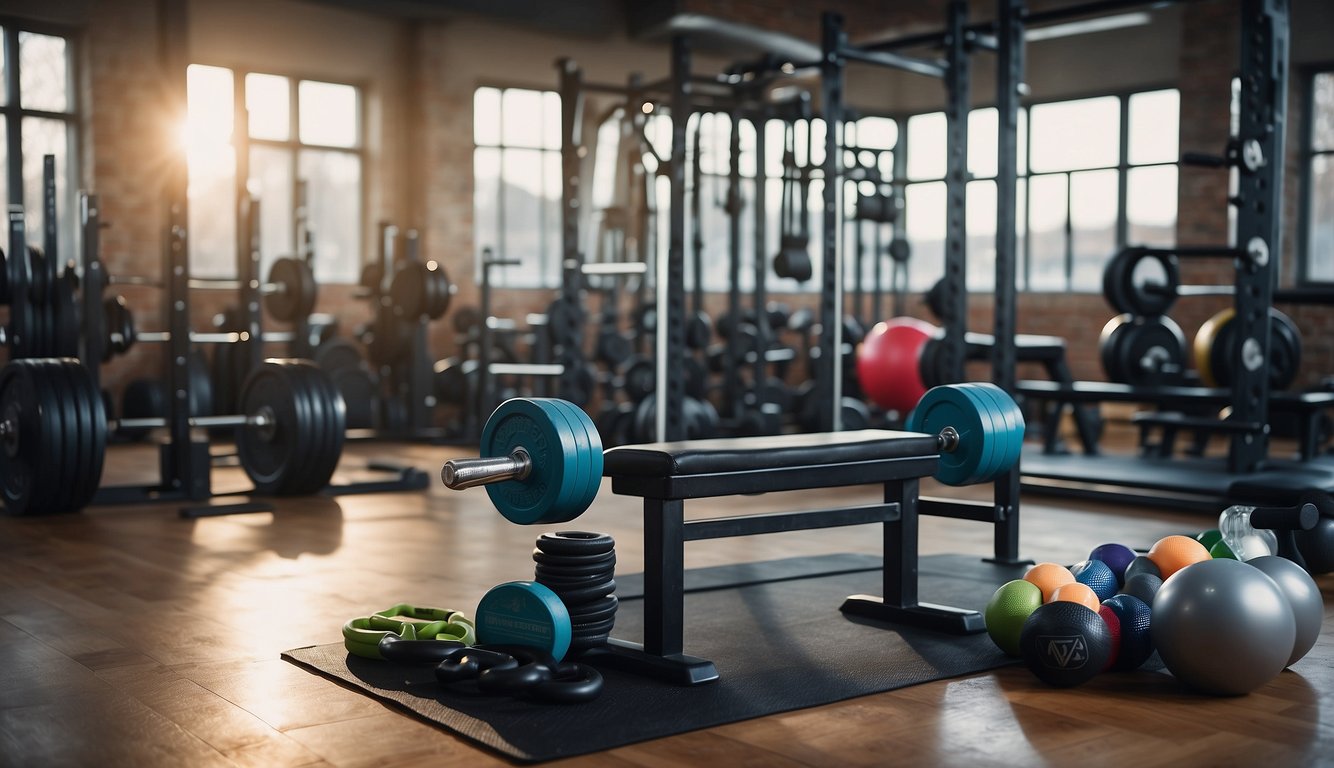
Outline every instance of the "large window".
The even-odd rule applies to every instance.
[[[1308,139],[1305,143],[1306,154],[1303,160],[1305,172],[1305,196],[1302,270],[1301,279],[1311,282],[1334,282],[1334,71],[1315,73],[1311,80],[1309,106]]]
[[[236,229],[237,159],[232,137],[236,104],[245,103],[248,120],[248,190],[259,198],[262,272],[277,258],[311,251],[319,281],[349,283],[357,281],[362,258],[363,194],[363,152],[360,91],[352,85],[192,64],[188,71],[189,115],[186,137],[190,174],[191,271],[204,276],[233,276],[236,270]]]
[[[488,248],[496,257],[520,261],[520,266],[494,270],[491,277],[496,285],[511,287],[551,287],[559,284],[561,265],[561,105],[557,92],[514,88],[478,87],[474,96],[474,241],[477,259]]]
[[[1036,291],[1099,291],[1105,260],[1124,244],[1171,245],[1175,238],[1179,107],[1177,90],[1161,90],[1123,95],[1036,104],[1020,111],[1018,125],[1018,287]],[[909,286],[917,291],[930,286],[942,273],[945,226],[945,118],[943,112],[910,116],[899,152],[907,153],[905,197],[908,235],[913,247]],[[993,283],[996,184],[997,111],[986,107],[970,113],[968,165],[972,177],[967,190],[968,276],[970,290],[990,290]]]
[[[44,155],[55,155],[59,242],[61,251],[57,256],[63,261],[76,255],[76,202],[77,174],[72,162],[76,157],[77,121],[72,74],[72,47],[68,38],[48,29],[29,29],[26,25],[4,24],[0,27],[0,126],[0,163],[6,170],[6,182],[1,190],[3,204],[20,203],[24,205],[28,241],[36,245],[42,243],[43,211],[42,179]]]

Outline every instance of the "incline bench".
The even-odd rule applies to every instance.
[[[1008,516],[1003,504],[918,499],[919,479],[935,473],[939,460],[937,436],[884,430],[862,430],[849,432],[705,440],[625,446],[605,451],[604,475],[612,479],[612,492],[644,499],[644,641],[642,646],[613,638],[598,663],[687,684],[707,682],[719,677],[713,662],[684,653],[684,543],[691,541],[882,522],[884,567],[882,596],[853,595],[843,602],[842,612],[959,634],[984,630],[983,618],[978,612],[918,602],[918,514],[933,514],[1000,524]],[[690,520],[684,518],[685,499],[866,484],[883,484],[883,503],[847,507]]]

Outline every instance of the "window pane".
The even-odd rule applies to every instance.
[[[858,147],[874,149],[893,149],[897,141],[898,128],[896,120],[880,117],[866,117],[857,121],[856,126],[857,132],[856,136]]]
[[[474,143],[478,145],[495,145],[500,143],[500,90],[493,88],[477,88],[474,97]]]
[[[995,284],[995,245],[997,189],[994,180],[972,181],[967,186],[966,254],[967,258],[966,275],[967,290],[972,291],[991,291]]]
[[[943,273],[946,196],[946,188],[943,182],[908,185],[905,190],[906,218],[906,235],[912,249],[912,257],[909,262],[909,291],[927,290]],[[909,142],[909,153],[915,152],[914,146],[910,137]]]
[[[27,238],[30,243],[41,244],[44,239],[43,163],[45,154],[55,155],[58,252],[56,256],[61,262],[78,256],[74,246],[74,195],[69,180],[70,137],[64,121],[40,118],[24,117],[22,125],[22,154],[24,185],[25,226],[27,230]]]
[[[502,95],[503,143],[509,146],[531,147],[536,148],[542,146],[543,131],[542,114],[542,92],[523,89],[505,89]]]
[[[1116,227],[1118,203],[1118,175],[1115,169],[1071,174],[1070,215],[1072,238],[1073,264],[1070,289],[1080,291],[1094,291],[1101,290],[1103,268],[1107,260],[1116,251]]]
[[[968,133],[968,168],[971,173],[978,176],[995,176],[997,172],[998,128],[998,111],[994,108],[974,109],[969,116]]]
[[[362,258],[361,159],[357,154],[334,151],[302,150],[299,157],[298,177],[305,182],[307,194],[308,223],[311,233],[315,257],[314,271],[318,281],[333,283],[357,283]]]
[[[6,52],[7,38],[3,27],[0,27],[0,104],[8,104],[9,100],[9,96],[7,87],[8,81],[6,63],[8,59]]]
[[[277,257],[294,255],[294,207],[292,183],[292,151],[285,148],[261,146],[253,146],[250,151],[250,176],[248,190],[260,200],[261,275],[267,275],[270,266]]]
[[[519,259],[524,266],[495,272],[497,285],[522,286],[539,284],[543,274],[542,253],[542,152],[538,150],[506,149],[502,157],[502,194],[501,203],[503,212],[502,245],[499,254],[509,259]]]
[[[1334,281],[1334,225],[1334,155],[1318,155],[1312,159],[1310,225],[1307,247],[1307,279],[1320,281]]]
[[[291,115],[290,92],[290,81],[285,77],[265,74],[249,73],[245,79],[246,107],[248,112],[250,136],[254,138],[284,141],[291,139],[290,122]]]
[[[549,149],[559,150],[561,146],[561,125],[562,121],[560,95],[553,91],[543,92],[543,131],[544,141],[543,146]]]
[[[353,147],[357,145],[359,129],[358,122],[358,100],[357,89],[352,86],[312,81],[300,81],[298,93],[300,139],[301,143],[340,147]]]
[[[562,238],[561,215],[561,154],[555,151],[542,152],[544,166],[542,175],[543,191],[542,248],[544,273],[542,286],[558,286],[561,280],[562,255],[561,250]]]
[[[1031,249],[1029,269],[1029,290],[1061,290],[1067,287],[1065,256],[1066,252],[1065,235],[1067,192],[1067,180],[1063,174],[1032,177],[1029,185],[1030,196],[1028,204],[1028,237]]]
[[[1127,242],[1131,244],[1170,246],[1175,244],[1178,195],[1178,169],[1174,166],[1160,166],[1145,168],[1133,168],[1128,171],[1126,212],[1128,225]]]
[[[944,177],[946,166],[946,136],[947,122],[943,112],[912,116],[908,121],[908,143],[907,174],[909,179],[935,179]]]
[[[68,91],[69,73],[66,42],[64,38],[20,31],[19,36],[20,97],[24,108],[51,111],[67,111],[69,107]]]
[[[0,202],[3,206],[3,210],[7,211],[9,202],[9,193],[7,175],[8,167],[8,157],[7,153],[8,147],[7,135],[8,131],[8,119],[0,116],[0,169],[4,169],[6,173],[6,178],[0,181]],[[8,235],[6,234],[0,240],[0,250],[8,250]]]
[[[1016,125],[1017,143],[1017,172],[1021,175],[1027,174],[1029,170],[1027,164],[1028,141],[1027,124],[1028,116],[1027,109],[1022,108],[1018,111]]]
[[[1134,164],[1174,162],[1178,159],[1179,125],[1179,93],[1175,89],[1134,94],[1129,97],[1128,132],[1128,162]]]
[[[1119,118],[1120,102],[1115,96],[1036,105],[1032,109],[1031,161],[1033,171],[1038,172],[1100,167],[1117,165],[1119,156]]]
[[[191,64],[187,71],[188,117],[183,138],[189,167],[189,235],[191,272],[202,277],[230,277],[236,274],[236,199],[234,150],[230,143],[234,111],[233,78],[230,69]]]
[[[498,200],[500,177],[500,151],[492,148],[479,148],[474,151],[474,241],[479,261],[483,250],[489,248],[499,254],[501,246]]]
[[[624,157],[621,150],[622,131],[626,128],[621,109],[617,109],[612,116],[598,127],[594,157],[594,166],[591,190],[591,204],[595,214],[612,205],[619,193],[623,195],[625,190],[617,188],[624,185],[625,172],[622,161]]]
[[[1334,150],[1334,73],[1320,73],[1314,77],[1314,103],[1312,133],[1312,147],[1317,150]]]

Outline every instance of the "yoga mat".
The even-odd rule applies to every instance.
[[[466,685],[445,692],[436,684],[431,665],[413,667],[349,656],[341,644],[305,647],[283,653],[283,658],[376,698],[517,760],[538,761],[574,756],[699,729],[996,668],[1010,662],[983,633],[958,637],[845,617],[837,608],[847,594],[880,594],[879,557],[842,555],[687,570],[685,652],[715,661],[721,679],[695,687],[681,687],[613,670],[603,670],[606,687],[597,701],[575,705],[551,705],[480,694]],[[998,585],[1022,575],[1024,568],[992,565],[976,557],[940,555],[921,558],[919,592],[921,601],[981,610]],[[621,601],[613,637],[639,642],[642,633],[642,579],[634,573],[617,579]]]

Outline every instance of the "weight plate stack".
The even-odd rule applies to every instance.
[[[535,581],[551,589],[566,607],[571,619],[571,639],[568,655],[575,656],[606,643],[614,626],[618,600],[614,593],[615,587],[614,572],[616,560],[612,536],[606,534],[576,531],[541,534],[532,555],[535,562]]]
[[[310,314],[314,309],[318,295],[318,287],[312,270],[309,264],[303,260],[289,257],[277,259],[270,269],[268,282],[283,287],[279,291],[267,294],[264,300],[265,306],[275,319],[285,322],[293,322]]]
[[[241,463],[259,493],[273,495],[313,494],[327,485],[341,454],[345,430],[345,407],[329,377],[307,360],[266,360],[250,375],[241,394],[238,411],[252,417],[263,416],[269,423],[244,427],[238,431],[237,448]]]

